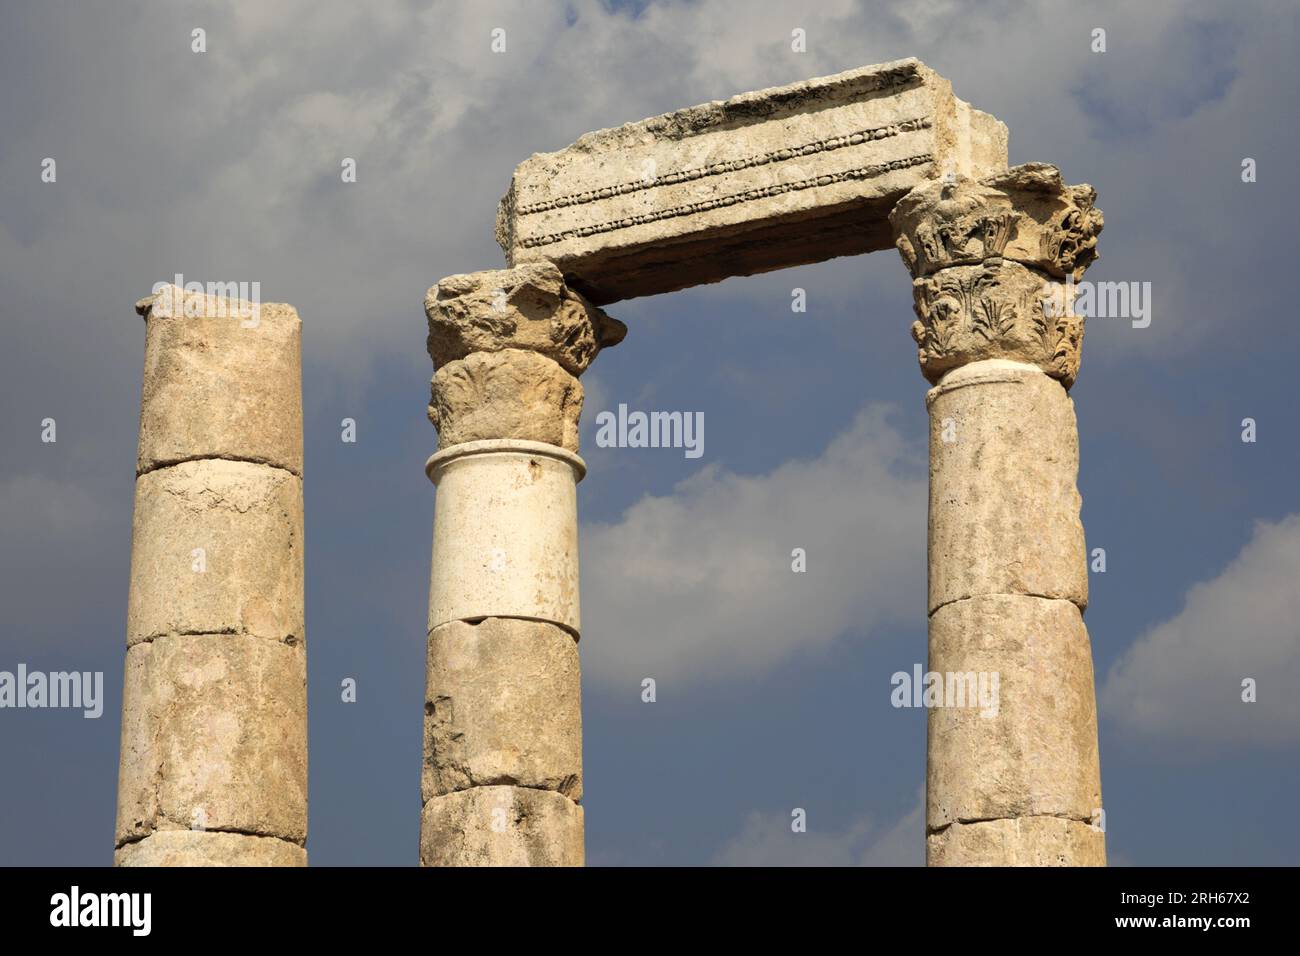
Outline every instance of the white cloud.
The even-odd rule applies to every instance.
[[[925,861],[925,792],[922,786],[910,811],[896,822],[887,830],[872,839],[861,859],[862,866],[923,866]]]
[[[920,866],[924,864],[924,794],[922,790],[909,812],[886,829],[881,829],[869,815],[860,816],[841,829],[820,831],[813,816],[809,816],[807,833],[792,832],[790,814],[753,812],[747,817],[741,831],[718,851],[712,862],[717,866]]]
[[[1209,749],[1289,746],[1300,741],[1300,663],[1300,514],[1296,514],[1275,523],[1259,522],[1250,541],[1217,577],[1189,588],[1181,612],[1147,632],[1111,669],[1100,695],[1101,712],[1106,718],[1171,754]],[[1242,680],[1255,679],[1258,694],[1256,703],[1242,702]]]
[[[744,476],[712,466],[681,482],[670,496],[645,496],[628,508],[618,523],[582,526],[583,671],[603,681],[638,683],[644,676],[679,681],[740,678],[765,673],[799,650],[821,648],[843,635],[867,636],[899,619],[919,623],[924,613],[926,490],[923,451],[907,445],[888,423],[888,406],[867,406],[815,461],[788,461],[765,475]],[[806,550],[807,572],[792,572],[792,549]]]

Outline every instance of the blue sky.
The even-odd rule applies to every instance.
[[[761,87],[914,55],[950,79],[958,95],[1008,123],[1012,162],[1045,161],[1096,187],[1107,222],[1089,279],[1151,282],[1152,325],[1090,319],[1076,387],[1087,546],[1107,549],[1107,571],[1089,580],[1109,852],[1112,864],[1295,863],[1300,839],[1291,806],[1300,778],[1300,510],[1293,386],[1298,347],[1293,298],[1298,4],[844,3],[496,3],[3,5],[0,39],[0,504],[0,668],[103,670],[108,698],[99,721],[68,711],[0,711],[0,863],[110,863],[143,330],[132,304],[170,276],[260,281],[264,300],[292,302],[303,316],[312,863],[413,865],[417,858],[424,637],[434,493],[421,468],[437,439],[425,416],[429,374],[422,295],[441,276],[503,265],[492,236],[496,205],[517,162],[596,129]],[[925,385],[916,364],[908,274],[895,254],[881,252],[610,306],[630,332],[584,376],[582,519],[585,798],[589,863],[920,863],[925,713],[891,708],[889,675],[925,659]],[[704,412],[706,451],[596,448],[594,414],[623,402],[632,408]],[[809,833],[789,834],[791,808],[808,810]],[[789,573],[791,548],[808,549],[808,574]],[[340,183],[341,158],[357,158],[358,183]],[[1240,702],[1241,678],[1258,679],[1258,703]],[[341,418],[358,421],[358,442],[339,441]],[[791,289],[807,290],[807,313],[790,312]],[[207,30],[208,53],[190,52],[193,28]],[[57,159],[58,182],[41,182],[42,158]],[[657,678],[658,702],[640,701],[645,676]],[[494,27],[508,31],[504,55],[488,49]],[[1241,182],[1242,158],[1257,160],[1258,182]],[[58,421],[58,442],[39,441],[45,417]],[[340,701],[343,678],[357,679],[357,703]],[[807,30],[807,53],[789,50],[793,28]],[[1257,420],[1258,441],[1239,440],[1244,417]],[[1106,29],[1106,52],[1091,52],[1096,27]]]

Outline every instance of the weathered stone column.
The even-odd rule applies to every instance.
[[[133,532],[115,855],[118,866],[305,865],[307,816],[306,672],[303,597],[302,426],[299,316],[291,306],[205,296],[169,286],[136,305],[147,324]]]
[[[922,372],[934,386],[927,395],[930,424],[929,570],[929,671],[944,674],[998,674],[995,707],[937,706],[928,710],[927,860],[930,865],[1104,865],[1094,683],[1089,637],[1081,617],[1088,601],[1086,553],[1077,488],[1078,442],[1074,406],[1067,392],[1078,370],[1084,320],[1072,312],[1074,284],[1093,260],[1102,220],[1091,186],[1065,186],[1056,167],[1030,163],[977,181],[954,175],[916,187],[891,213],[897,245],[914,278],[915,336]]]
[[[582,795],[576,485],[586,468],[576,453],[583,390],[578,380],[600,349],[620,342],[627,329],[566,286],[558,268],[544,261],[515,269],[451,276],[430,290],[425,304],[429,323],[428,349],[436,367],[428,416],[439,431],[439,449],[425,469],[437,487],[429,612],[420,859],[425,866],[527,865],[583,865],[584,857]]]

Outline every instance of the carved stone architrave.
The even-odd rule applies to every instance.
[[[1007,170],[1006,125],[955,96],[951,83],[916,59],[910,58],[743,94],[588,134],[558,152],[535,154],[517,167],[498,211],[497,238],[512,267],[548,260],[558,266],[569,286],[596,305],[887,248],[894,242],[888,213],[910,189],[948,173],[980,177]]]

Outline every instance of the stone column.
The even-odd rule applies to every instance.
[[[929,572],[929,668],[957,686],[959,674],[998,675],[994,707],[954,706],[953,698],[928,710],[927,861],[930,865],[1105,865],[1094,684],[1089,638],[1081,616],[1087,604],[1087,562],[1077,486],[1078,438],[1070,387],[1078,370],[1084,321],[1072,311],[1074,284],[1094,258],[1102,220],[1091,186],[1065,186],[1056,167],[1029,163],[978,181],[955,176],[916,187],[891,213],[896,243],[912,275],[920,369],[933,386],[926,399],[930,417]]]
[[[146,322],[146,347],[133,528],[115,858],[118,866],[305,865],[307,816],[306,678],[303,591],[302,430],[299,316],[291,306],[206,296],[169,286],[136,305]]]
[[[425,866],[582,865],[584,860],[582,793],[576,485],[586,468],[576,451],[583,390],[578,380],[600,349],[620,342],[627,329],[566,286],[557,267],[545,261],[518,268],[447,277],[430,290],[425,305],[429,323],[428,351],[436,367],[428,416],[439,432],[439,449],[425,468],[437,488],[429,609],[420,860]]]

